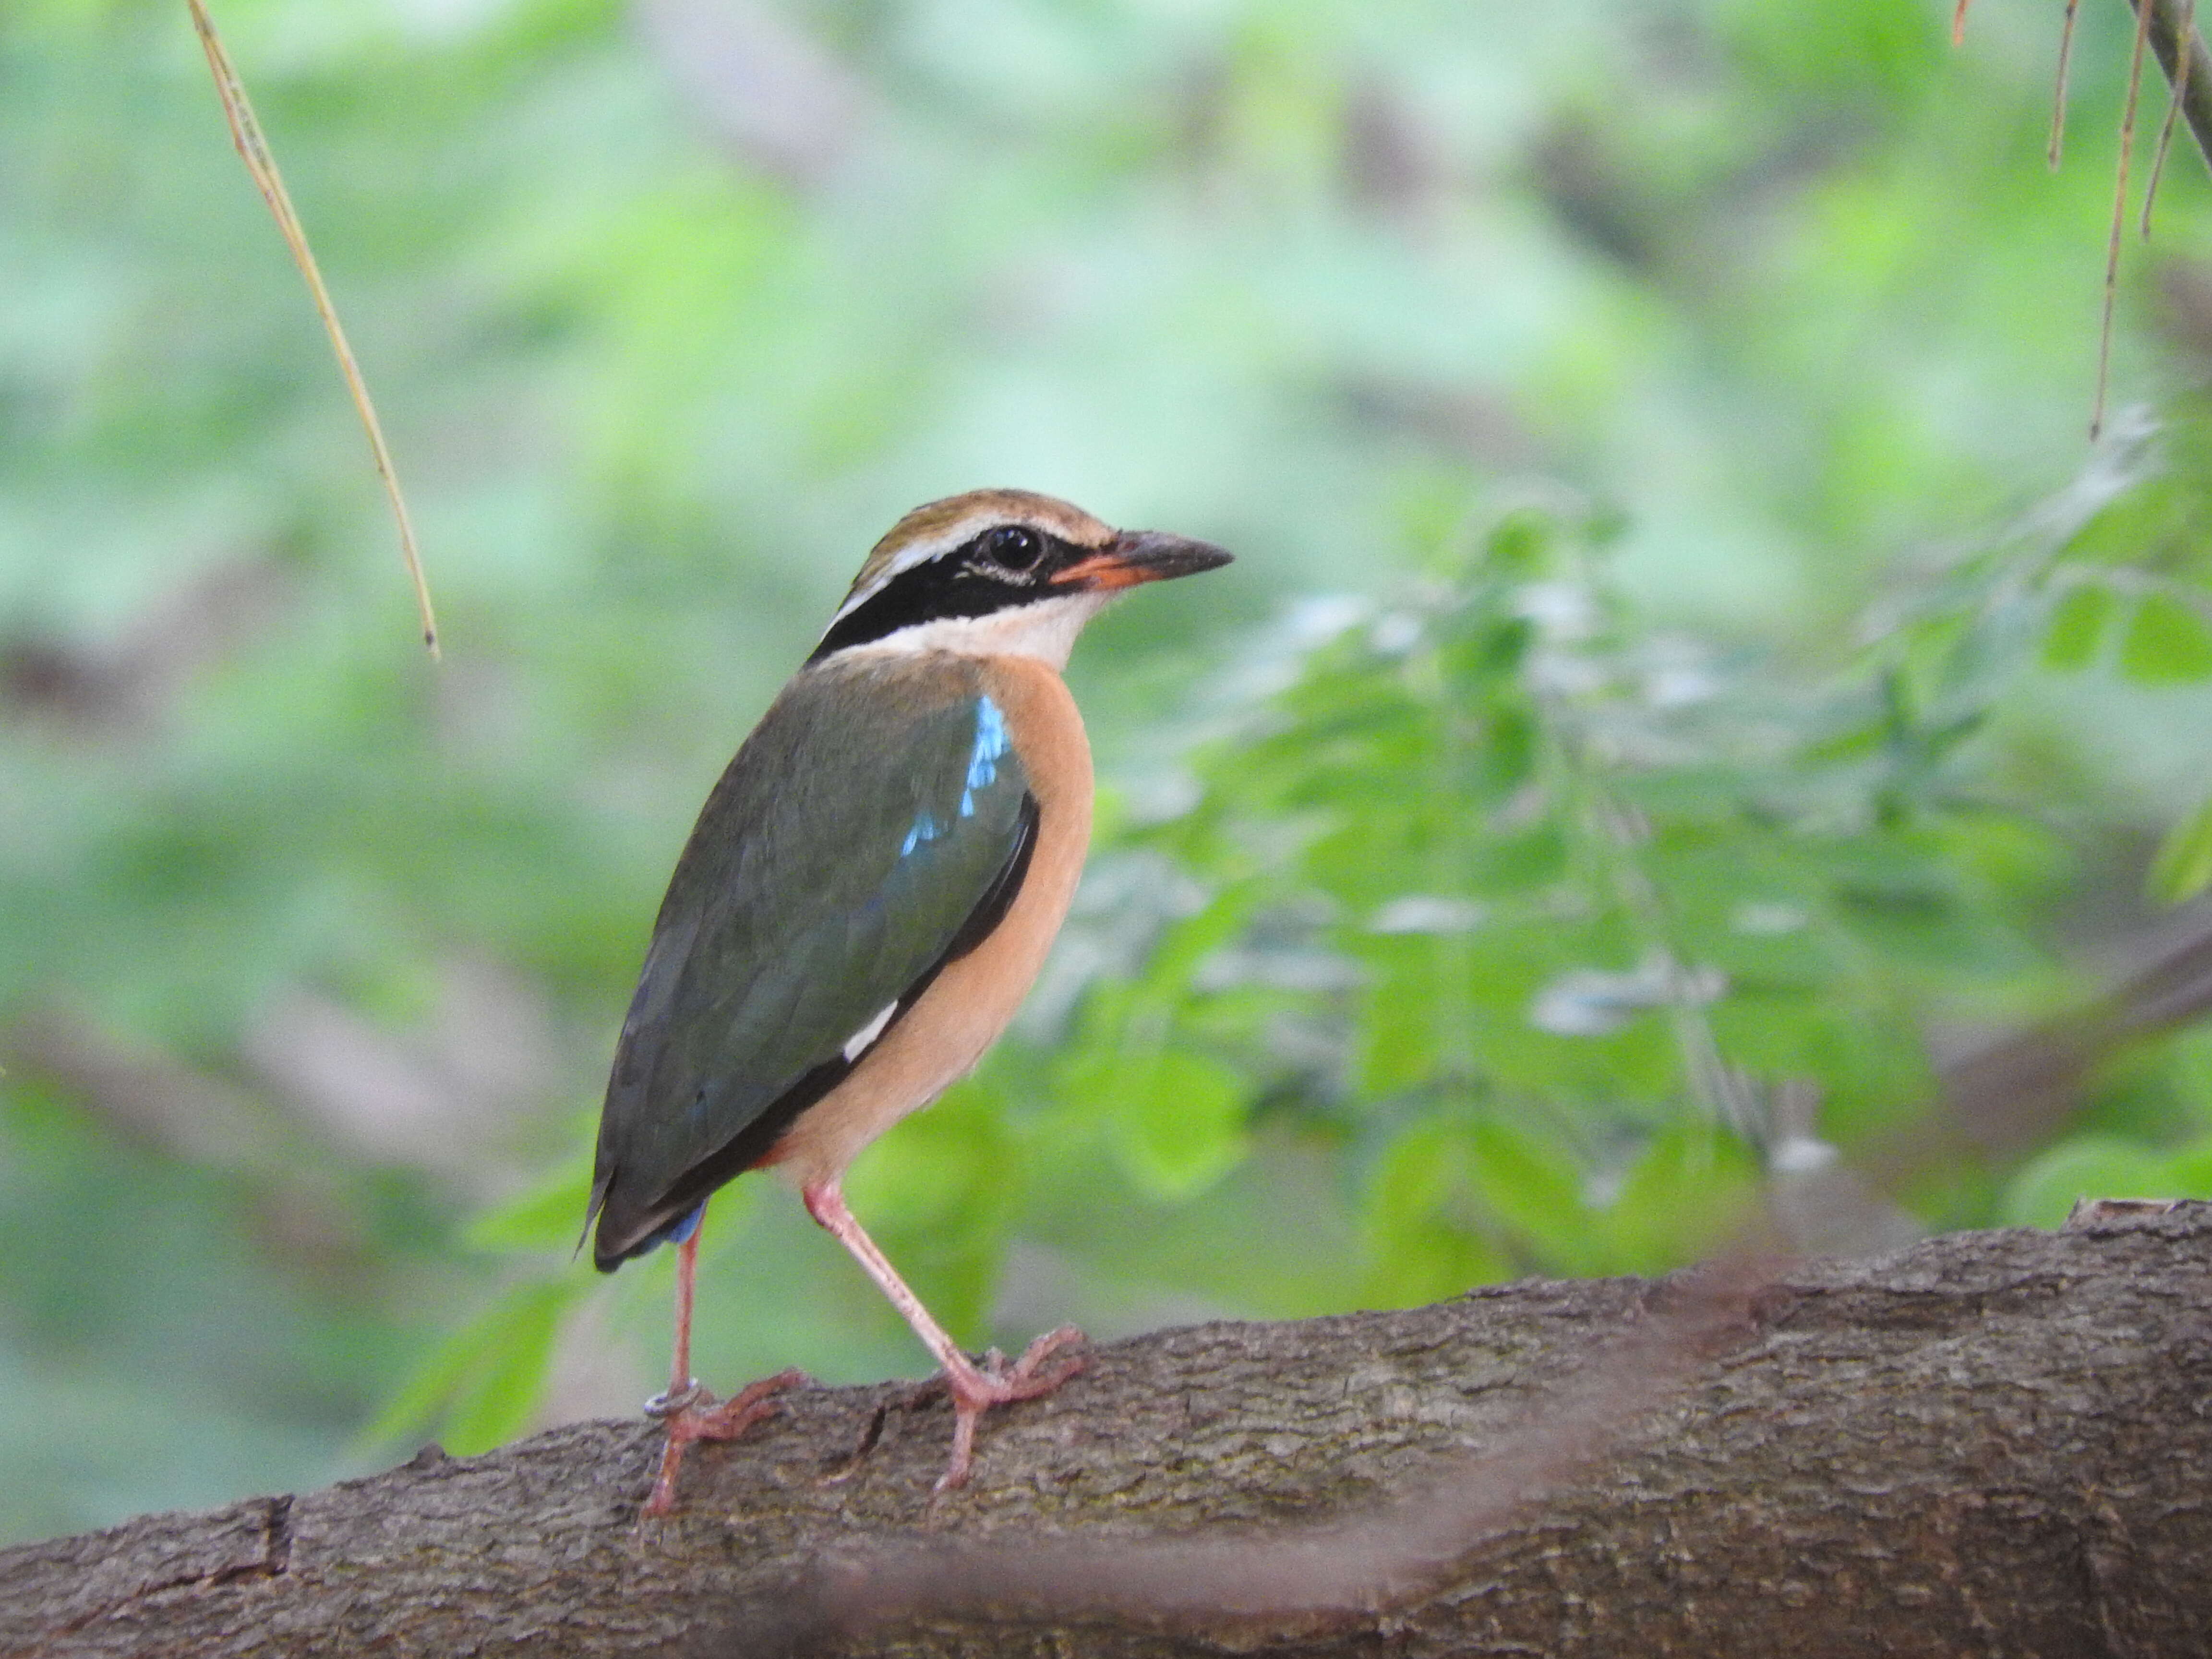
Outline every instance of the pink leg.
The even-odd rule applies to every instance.
[[[964,1486],[971,1471],[975,1425],[986,1407],[1040,1396],[1059,1387],[1084,1367],[1079,1357],[1045,1370],[1043,1363],[1060,1349],[1084,1340],[1080,1330],[1066,1325],[1038,1338],[1011,1367],[994,1350],[980,1367],[963,1352],[897,1273],[848,1208],[837,1182],[805,1187],[801,1194],[810,1214],[844,1245],[906,1320],[943,1369],[957,1414],[951,1460],[937,1486],[939,1491]]]
[[[667,1398],[672,1400],[685,1393],[693,1384],[690,1360],[691,1326],[695,1303],[696,1257],[703,1224],[703,1214],[690,1237],[679,1245],[677,1267],[672,1366]]]
[[[802,1371],[789,1370],[749,1385],[729,1401],[720,1403],[690,1375],[690,1329],[695,1300],[696,1266],[702,1224],[678,1247],[673,1354],[670,1389],[646,1405],[647,1413],[666,1420],[666,1435],[656,1482],[641,1511],[642,1516],[664,1516],[673,1510],[675,1483],[688,1445],[696,1439],[732,1440],[775,1411],[772,1395],[808,1380]]]

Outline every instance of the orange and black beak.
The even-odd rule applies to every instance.
[[[1217,568],[1231,562],[1232,556],[1215,545],[1160,532],[1120,532],[1107,546],[1060,569],[1049,578],[1054,585],[1088,590],[1117,590],[1151,581],[1175,578]]]

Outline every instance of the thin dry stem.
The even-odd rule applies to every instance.
[[[369,442],[374,464],[398,526],[403,557],[417,604],[424,642],[434,659],[439,653],[436,622],[412,526],[375,409],[302,228],[241,82],[231,64],[204,0],[186,1],[206,56],[235,146],[273,218],[308,287]]]
[[[2066,0],[2057,58],[2052,120],[2047,156],[2049,165],[2054,172],[2059,166],[2062,155],[2070,59],[2080,0]]]
[[[2140,94],[2143,62],[2149,37],[2152,4],[2147,0],[2136,8],[2137,26],[2131,55],[2127,94],[2124,111],[2101,317],[2096,389],[2089,433],[2092,441],[2101,435],[2108,393],[2111,356],[2116,308],[2118,276],[2126,218],[2126,196]]]
[[[2148,179],[2140,223],[2141,234],[2147,241],[2150,234],[2153,211],[2177,122],[2186,100],[2194,56],[2185,46],[2195,38],[2195,15],[2197,0],[2184,0],[2184,9],[2178,33],[2185,48],[2178,54],[2179,64],[2171,88],[2169,106],[2161,126],[2151,172]]]

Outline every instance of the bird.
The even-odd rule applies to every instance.
[[[841,1188],[846,1169],[863,1148],[970,1071],[1016,1013],[1066,916],[1088,848],[1094,784],[1087,736],[1061,672],[1085,624],[1129,587],[1218,568],[1231,556],[1212,544],[1155,531],[1119,531],[1061,500],[1024,490],[990,488],[924,503],[907,514],[872,547],[811,653],[778,694],[711,791],[672,875],[615,1050],[598,1134],[585,1230],[601,1273],[668,1243],[678,1247],[672,1382],[646,1409],[666,1427],[659,1471],[641,1514],[670,1514],[685,1447],[698,1439],[732,1439],[778,1407],[775,1395],[806,1380],[794,1370],[753,1383],[720,1403],[690,1376],[690,1340],[700,1230],[711,1194],[743,1172],[770,1168],[795,1187],[809,1215],[842,1244],[908,1322],[940,1368],[955,1410],[953,1444],[939,1490],[966,1483],[983,1410],[1050,1392],[1081,1368],[1073,1326],[1042,1335],[1017,1360],[970,1358],[929,1313],[848,1209]]]

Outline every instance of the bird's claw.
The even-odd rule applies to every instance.
[[[981,1413],[989,1407],[1037,1398],[1059,1388],[1083,1370],[1086,1362],[1081,1355],[1048,1365],[1054,1353],[1085,1340],[1078,1327],[1062,1326],[1036,1339],[1011,1366],[999,1350],[988,1351],[981,1365],[944,1373],[944,1381],[952,1398],[956,1416],[953,1451],[947,1468],[935,1486],[940,1492],[965,1486],[972,1469],[974,1436]]]
[[[779,1407],[773,1396],[795,1387],[811,1384],[811,1380],[805,1371],[793,1368],[748,1384],[726,1401],[712,1405],[712,1395],[701,1389],[702,1400],[694,1412],[684,1414],[691,1425],[684,1431],[686,1438],[726,1440],[737,1437],[755,1423],[774,1415]]]
[[[665,1420],[667,1429],[659,1470],[652,1492],[640,1513],[644,1516],[664,1516],[673,1510],[675,1481],[688,1444],[696,1440],[731,1441],[780,1409],[773,1395],[811,1381],[802,1370],[792,1369],[749,1384],[727,1401],[716,1403],[711,1392],[696,1382],[647,1401],[646,1414]]]
[[[1039,1337],[1011,1365],[998,1349],[988,1350],[976,1372],[984,1388],[963,1387],[964,1378],[945,1377],[957,1403],[967,1394],[979,1410],[984,1407],[1038,1397],[1057,1388],[1083,1369],[1085,1360],[1079,1356],[1048,1368],[1047,1362],[1059,1351],[1085,1340],[1082,1330],[1068,1324]]]
[[[1085,1362],[1079,1356],[1064,1363],[1048,1374],[1042,1371],[1043,1363],[1060,1350],[1084,1343],[1086,1340],[1084,1331],[1073,1325],[1063,1325],[1036,1339],[1012,1368],[1009,1376],[1018,1383],[1042,1377],[1045,1385],[1042,1392],[1055,1387],[1080,1370]]]

